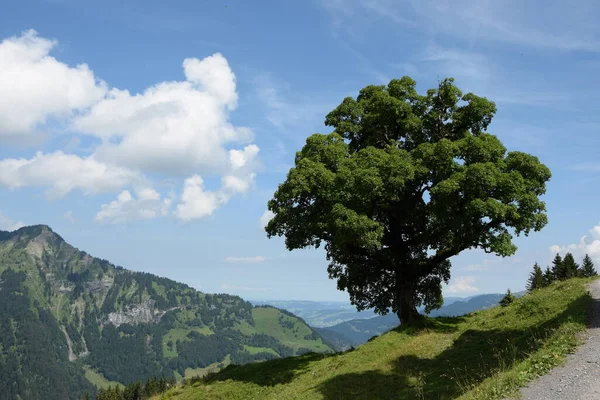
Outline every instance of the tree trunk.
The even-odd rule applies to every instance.
[[[421,318],[422,317],[418,312],[414,303],[414,298],[415,290],[413,285],[403,284],[405,285],[398,285],[397,294],[397,298],[399,301],[399,309],[397,314],[399,318],[402,325],[409,324]]]

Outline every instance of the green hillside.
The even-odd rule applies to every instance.
[[[104,387],[111,382],[125,384],[160,376],[177,378],[198,376],[221,368],[230,363],[239,364],[297,355],[309,352],[328,352],[332,349],[324,343],[320,335],[299,318],[274,308],[258,308],[238,297],[225,294],[204,294],[186,285],[145,273],[132,272],[89,255],[71,246],[47,226],[40,225],[22,228],[14,232],[0,232],[0,376],[0,398],[45,399],[79,399],[86,392],[94,392],[94,387]]]
[[[497,307],[476,312],[464,317],[441,317],[425,320],[419,327],[397,328],[353,350],[333,355],[313,354],[242,366],[230,366],[221,372],[176,388],[154,399],[190,400],[195,399],[469,399],[493,399],[515,394],[518,387],[561,362],[565,354],[573,350],[577,344],[576,333],[584,329],[592,300],[584,286],[591,280],[579,278],[553,284],[517,299],[508,307]]]

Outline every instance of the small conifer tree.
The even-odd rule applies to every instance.
[[[564,279],[563,276],[565,276],[562,257],[557,253],[553,261],[552,262],[552,273],[555,281],[556,280],[560,280]]]
[[[510,290],[511,289],[508,289],[504,297],[500,300],[499,304],[503,307],[505,307],[514,302],[515,298],[512,294]]]
[[[580,276],[587,277],[595,276],[598,274],[597,273],[594,267],[594,264],[588,254],[586,254],[583,260],[583,262],[580,271]]]
[[[562,275],[559,279],[569,279],[578,276],[579,265],[575,261],[573,254],[569,252],[565,256],[562,262]]]
[[[544,285],[544,274],[537,262],[536,262],[530,275],[527,283],[527,287],[528,291],[531,291],[542,288]]]
[[[548,286],[554,282],[555,278],[551,269],[547,266],[546,270],[544,272],[544,277],[543,275],[544,281],[544,286]]]

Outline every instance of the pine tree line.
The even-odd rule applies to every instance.
[[[532,291],[547,286],[556,281],[560,281],[576,277],[589,277],[597,275],[594,265],[590,257],[586,253],[581,266],[575,261],[573,254],[568,252],[563,259],[558,252],[552,262],[552,267],[549,266],[543,271],[536,261],[527,283],[527,290]]]
[[[175,384],[174,377],[169,380],[163,377],[157,379],[151,378],[144,383],[138,382],[128,385],[123,388],[116,386],[98,390],[98,391],[95,397],[96,400],[141,400],[150,399],[153,395],[164,393],[167,389]],[[89,394],[83,400],[90,399]]]

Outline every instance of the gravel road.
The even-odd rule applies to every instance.
[[[521,399],[528,400],[600,400],[600,280],[596,280],[588,286],[594,301],[588,329],[580,337],[586,342],[580,346],[576,353],[567,356],[566,362],[563,366],[555,368],[547,374],[533,381],[526,387],[521,390]]]

